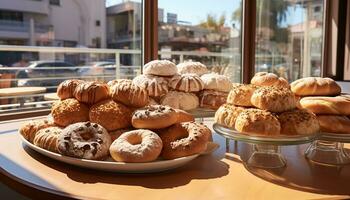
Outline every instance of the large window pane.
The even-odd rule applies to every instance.
[[[179,0],[175,1],[163,0],[158,0],[158,20],[159,24],[158,31],[158,38],[160,54],[159,57],[162,59],[170,59],[177,63],[188,60],[199,61],[207,65],[211,71],[217,72],[229,76],[232,81],[239,82],[241,78],[241,0],[220,0],[220,2],[213,0]]]
[[[290,81],[307,76],[320,76],[321,68],[323,37],[323,14],[324,16],[323,0],[257,0],[256,39],[256,44],[255,69],[257,72],[262,71],[266,71],[275,73],[285,78]]]

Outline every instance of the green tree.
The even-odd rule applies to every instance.
[[[222,14],[218,19],[216,15],[211,14],[207,14],[206,20],[201,22],[199,25],[200,26],[205,28],[212,29],[215,31],[219,31],[224,25],[226,21],[226,17],[225,14]]]

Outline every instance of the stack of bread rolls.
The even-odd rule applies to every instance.
[[[288,83],[285,79],[279,77],[271,73],[260,72],[253,77],[250,84],[235,84],[229,94],[227,98],[226,104],[222,105],[217,111],[215,115],[215,122],[224,126],[235,129],[240,132],[247,134],[276,136],[277,135],[301,135],[314,134],[319,131],[319,124],[314,114],[304,109],[297,108],[297,100]]]
[[[224,103],[231,88],[231,84],[229,79],[226,76],[213,73],[210,73],[205,65],[199,62],[192,62],[192,61],[181,63],[176,66],[173,62],[166,60],[154,60],[144,65],[143,70],[143,74],[134,78],[133,81],[134,84],[147,90],[151,101],[158,104],[167,105],[177,109],[188,110],[192,110],[198,107],[216,109]]]
[[[297,80],[291,83],[291,88],[295,95],[299,96],[300,100],[300,107],[304,108],[316,114],[320,124],[321,131],[329,133],[350,134],[350,96],[341,94],[341,87],[333,80],[329,78],[313,77],[308,77]]]
[[[58,86],[57,94],[60,99],[53,104],[49,119],[31,121],[24,124],[19,131],[25,139],[37,146],[64,155],[79,158],[95,160],[103,160],[110,156],[116,161],[131,162],[149,162],[161,157],[165,159],[172,159],[204,152],[211,137],[211,130],[204,125],[194,122],[194,117],[185,111],[162,105],[150,105],[149,90],[134,84],[131,80],[119,79],[107,83],[99,82],[90,82],[78,80],[66,80]]]

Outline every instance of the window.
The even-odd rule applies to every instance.
[[[60,6],[60,0],[49,0],[50,5],[53,5]]]

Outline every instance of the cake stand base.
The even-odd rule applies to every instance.
[[[344,148],[344,143],[338,142],[319,140],[315,140],[317,141],[312,142],[305,152],[305,156],[311,161],[319,164],[330,165],[341,165],[350,164],[350,155],[346,151]]]
[[[246,163],[248,167],[267,168],[281,168],[286,166],[286,161],[281,152],[280,146],[276,145],[258,144],[252,144],[253,151],[252,152],[247,162]]]

